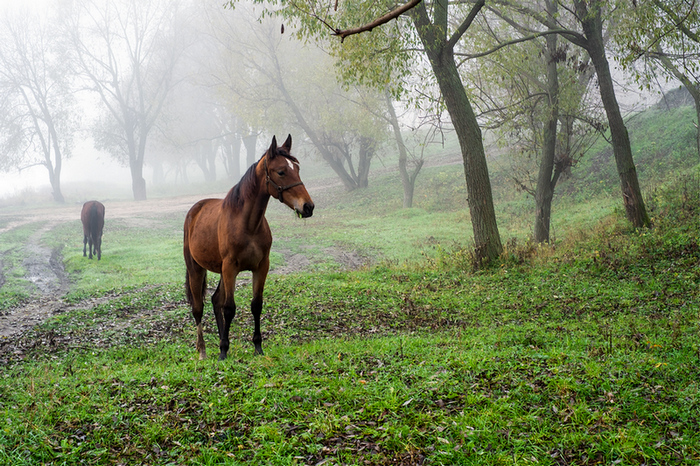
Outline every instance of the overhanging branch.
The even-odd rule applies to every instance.
[[[339,36],[341,39],[341,43],[348,36],[369,31],[394,19],[409,11],[421,2],[423,0],[410,0],[409,2],[376,19],[369,23],[360,27],[343,30],[335,29],[333,35]]]

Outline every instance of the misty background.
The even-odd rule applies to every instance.
[[[373,89],[339,84],[335,65],[322,44],[306,43],[295,37],[294,25],[275,18],[263,18],[262,10],[244,2],[225,9],[220,0],[137,0],[14,1],[0,1],[3,28],[0,53],[0,103],[2,111],[0,149],[0,197],[79,202],[90,198],[111,197],[140,199],[178,191],[178,186],[211,185],[211,192],[219,192],[236,183],[247,167],[263,153],[273,135],[283,140],[289,132],[294,137],[294,154],[303,160],[305,180],[328,178],[349,190],[365,187],[372,168],[395,169],[398,154],[390,113],[405,137],[409,165],[418,171],[428,154],[440,153],[452,135],[449,120],[438,107],[435,87],[421,82],[411,84],[416,91],[400,100],[388,100],[387,94]],[[668,81],[642,94],[618,68],[616,74],[620,100],[628,112],[644,109],[658,100],[660,87],[668,89],[678,85]],[[496,141],[499,136],[486,130],[487,140]],[[420,98],[434,103],[414,105]],[[595,91],[585,98],[596,103]],[[488,151],[498,151],[497,144],[491,144]]]

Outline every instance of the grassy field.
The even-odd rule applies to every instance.
[[[497,187],[497,211],[506,253],[490,270],[471,270],[470,227],[460,166],[433,166],[420,176],[414,209],[400,210],[400,185],[391,177],[375,179],[368,191],[349,193],[333,191],[318,194],[315,216],[302,222],[280,206],[271,204],[268,215],[275,235],[273,267],[282,268],[293,254],[303,255],[309,261],[302,272],[269,276],[262,325],[265,357],[253,356],[249,285],[240,286],[228,360],[216,362],[218,340],[210,308],[205,309],[207,361],[196,359],[194,325],[184,298],[181,252],[181,211],[133,220],[108,218],[101,262],[82,258],[78,220],[56,224],[40,240],[45,249],[60,252],[71,287],[60,301],[70,307],[9,342],[0,341],[0,464],[296,465],[609,464],[700,464],[700,190],[696,164],[658,176],[646,191],[655,226],[650,231],[630,231],[619,206],[617,192],[571,189],[557,198],[553,222],[557,239],[552,247],[536,247],[527,243],[532,206],[522,193]],[[20,248],[46,225],[38,220],[0,235],[4,280],[1,311],[37,299],[26,282]],[[366,266],[349,270],[342,257],[350,254],[365,261]]]

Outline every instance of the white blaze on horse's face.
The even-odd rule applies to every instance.
[[[312,207],[314,202],[310,202],[311,200],[303,184],[289,190],[289,196],[291,203],[287,204],[300,216],[306,217],[311,215],[312,210],[309,210],[309,202]]]

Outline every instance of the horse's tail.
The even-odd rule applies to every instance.
[[[190,282],[190,275],[188,270],[186,268],[185,287],[186,295],[188,303],[189,303],[191,307],[193,304],[193,296],[191,291]]]
[[[190,267],[194,262],[189,249],[189,215],[186,219],[184,231],[183,252],[186,267],[185,268],[186,273],[185,282],[185,288],[187,300],[191,307],[194,305],[194,301],[190,283]],[[202,288],[202,301],[204,301],[206,290],[206,280],[207,274],[205,269],[203,276],[201,290]]]
[[[93,202],[91,206],[89,217],[89,234],[94,243],[99,239],[100,234],[99,227],[99,219],[100,215],[97,203]]]

